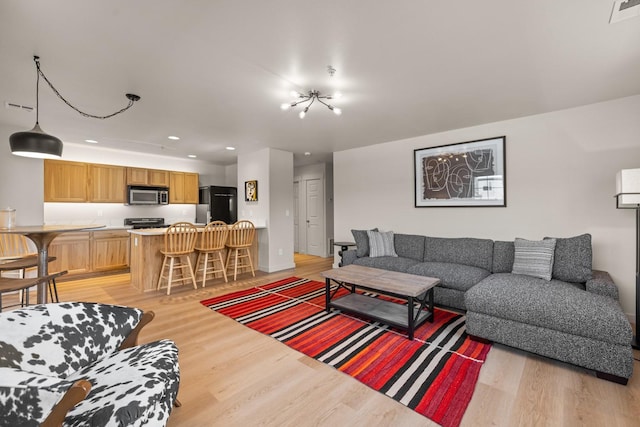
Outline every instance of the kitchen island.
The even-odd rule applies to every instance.
[[[155,291],[157,287],[157,283],[160,272],[162,266],[163,256],[160,251],[164,248],[164,236],[166,232],[167,228],[151,228],[149,229],[134,229],[127,231],[131,234],[130,243],[130,265],[131,285],[141,292]],[[251,248],[251,254],[254,270],[257,270],[258,262],[258,233],[256,233],[256,237]],[[197,250],[190,256],[196,278],[198,280],[198,274],[196,270]],[[223,282],[225,280],[221,277],[218,279],[210,280],[211,284],[215,281]],[[226,258],[226,249],[223,253],[224,260]],[[203,227],[198,227],[199,232],[203,230]]]

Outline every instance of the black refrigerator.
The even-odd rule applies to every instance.
[[[228,224],[236,223],[237,219],[237,187],[211,186],[206,186],[199,189],[199,203],[196,208],[196,222],[204,224],[217,220],[223,221]]]

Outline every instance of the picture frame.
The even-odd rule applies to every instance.
[[[418,149],[414,150],[414,183],[415,207],[506,207],[506,136],[496,137]]]
[[[250,181],[245,181],[245,201],[250,202],[254,202],[258,201],[258,181],[256,180],[248,180]]]

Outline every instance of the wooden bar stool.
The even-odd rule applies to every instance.
[[[193,284],[195,290],[197,287],[190,256],[194,251],[198,231],[194,225],[188,222],[178,222],[170,226],[167,230],[164,237],[164,249],[160,251],[164,256],[161,270],[158,281],[157,289],[160,290],[164,279],[166,279],[167,295],[170,295],[171,287],[174,282],[182,284],[189,281]],[[180,273],[180,278],[173,276],[176,271]]]
[[[243,269],[250,268],[252,274],[255,278],[255,274],[252,262],[250,250],[255,236],[255,226],[251,221],[245,220],[241,220],[232,225],[226,245],[228,249],[226,264],[227,269],[233,267],[234,275],[234,281],[236,280],[238,269]]]
[[[194,249],[199,252],[196,264],[196,275],[200,270],[200,264],[201,258],[203,258],[202,269],[202,286],[204,289],[206,282],[207,274],[212,274],[215,279],[216,273],[222,273],[225,282],[228,282],[226,272],[226,268],[222,253],[225,248],[229,231],[229,227],[224,221],[213,221],[206,225],[200,236],[199,245]],[[217,268],[217,263],[219,263],[219,268]]]

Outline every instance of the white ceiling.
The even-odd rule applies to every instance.
[[[69,143],[82,143],[86,139],[99,140],[100,146],[181,157],[195,153],[199,159],[220,164],[234,164],[237,155],[266,147],[293,151],[296,165],[326,161],[336,151],[577,106],[640,93],[640,17],[608,24],[614,0],[438,0],[373,1],[369,0],[222,0],[218,1],[120,0],[1,0],[0,9],[0,123],[18,131],[32,129],[36,114],[5,109],[4,101],[34,106],[36,75],[32,55],[40,55],[43,72],[71,103],[92,114],[108,114],[126,105],[125,93],[132,92],[143,97],[132,109],[114,118],[102,120],[84,118],[59,101],[42,80],[40,87],[40,123],[43,129]],[[280,104],[291,100],[290,90],[342,91],[344,97],[333,103],[344,111],[338,118],[322,105],[313,105],[305,119],[299,119],[296,111],[281,111]],[[325,70],[328,64],[338,70],[332,79]],[[177,143],[166,139],[169,134],[182,137]],[[238,147],[234,153],[224,149],[229,145]],[[304,158],[305,150],[314,154]]]

